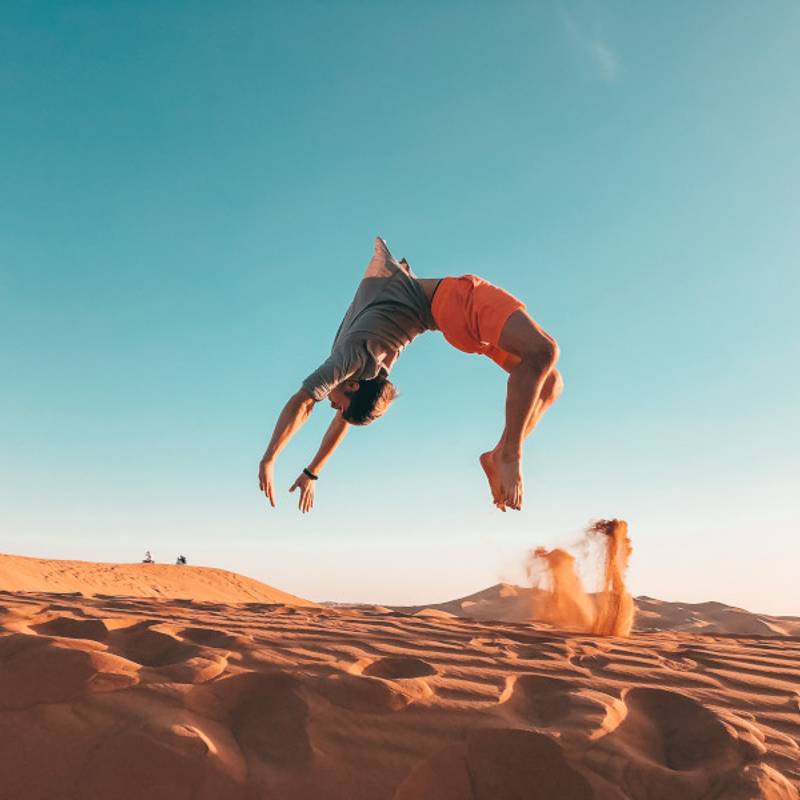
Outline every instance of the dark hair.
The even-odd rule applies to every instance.
[[[397,389],[385,376],[372,379],[359,381],[359,389],[350,394],[350,404],[346,411],[342,413],[342,417],[349,423],[355,425],[367,425],[382,415],[397,395]]]

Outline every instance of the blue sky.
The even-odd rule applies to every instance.
[[[137,560],[146,548],[165,561],[184,551],[192,562],[232,568],[309,598],[395,603],[441,601],[520,575],[527,548],[571,542],[591,517],[628,518],[634,545],[632,591],[668,599],[721,600],[763,611],[800,613],[798,468],[800,183],[799,6],[796,2],[667,4],[581,3],[218,3],[196,2],[20,2],[4,6],[0,31],[0,466],[0,552],[96,560]],[[494,512],[476,460],[501,430],[505,377],[490,361],[458,353],[434,333],[415,340],[392,373],[403,397],[379,424],[352,432],[322,475],[315,511],[301,518],[290,494],[272,511],[257,491],[256,466],[281,406],[326,353],[378,234],[423,277],[476,272],[523,298],[533,316],[560,341],[566,392],[529,441],[525,457],[527,504],[521,515]],[[314,452],[332,412],[322,406],[279,459],[278,481],[284,493]]]

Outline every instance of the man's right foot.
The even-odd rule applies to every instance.
[[[480,463],[487,477],[489,483],[494,504],[501,511],[506,512],[505,504],[500,501],[500,493],[498,477],[494,465],[492,451],[487,451],[479,457]]]
[[[502,503],[507,507],[516,510],[521,510],[523,497],[523,483],[521,471],[520,456],[508,458],[495,451],[490,454],[491,462],[496,478],[497,491]]]

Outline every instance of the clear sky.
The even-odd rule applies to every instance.
[[[549,2],[44,2],[4,3],[0,30],[0,552],[128,562],[144,554],[232,568],[308,598],[396,603],[444,601],[520,575],[527,548],[570,542],[591,518],[615,515],[629,519],[634,548],[632,591],[672,600],[719,600],[767,612],[799,613],[800,453],[798,302],[800,298],[800,4],[791,0],[649,4]],[[325,357],[378,234],[423,277],[475,272],[515,293],[561,345],[565,393],[528,443],[525,457],[526,503],[522,514],[495,512],[476,458],[501,432],[505,377],[490,361],[452,350],[437,333],[416,339],[392,372],[402,395],[385,419],[349,435],[320,478],[314,512],[301,517],[287,488],[314,453],[333,412],[323,405],[278,460],[279,508],[271,511],[257,489],[257,464],[282,404]]]

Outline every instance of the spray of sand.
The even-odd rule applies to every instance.
[[[555,626],[589,632],[601,635],[627,636],[632,629],[634,609],[632,598],[625,586],[625,576],[632,550],[626,521],[613,519],[597,521],[591,524],[575,547],[581,555],[582,566],[592,566],[591,561],[597,562],[600,579],[597,592],[590,596],[586,591],[576,568],[576,557],[563,548],[549,550],[539,547],[530,552],[526,565],[528,576],[536,590],[533,594],[533,615],[535,620],[546,622]]]

